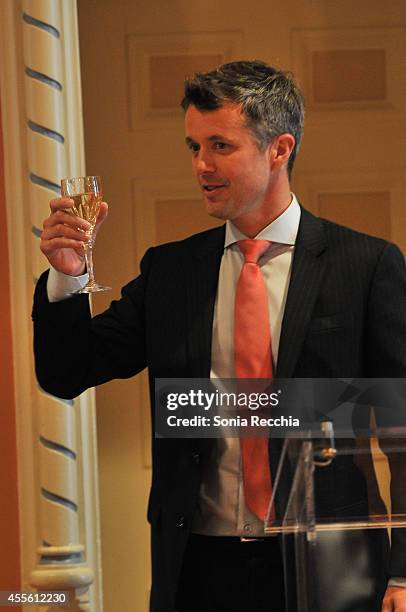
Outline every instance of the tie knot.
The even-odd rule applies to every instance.
[[[271,243],[267,240],[257,240],[247,239],[243,240],[237,241],[237,244],[240,250],[244,254],[245,263],[253,263],[257,264],[259,259],[268,249]]]

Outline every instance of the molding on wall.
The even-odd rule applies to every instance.
[[[376,172],[355,170],[351,172],[334,170],[330,172],[323,172],[299,173],[295,178],[295,190],[301,197],[305,206],[316,215],[320,215],[318,196],[324,194],[373,193],[386,192],[390,194],[390,240],[396,243],[406,254],[406,244],[403,229],[406,224],[406,212],[403,202],[403,197],[406,187],[406,179],[400,172],[392,171],[380,171],[378,175]],[[365,214],[369,214],[366,209]]]
[[[372,28],[363,27],[349,28],[294,28],[291,33],[291,45],[294,74],[302,83],[307,102],[306,108],[309,118],[317,112],[317,122],[321,119],[329,121],[331,116],[337,121],[341,119],[339,111],[351,111],[369,115],[371,120],[377,116],[382,120],[385,114],[402,114],[405,103],[405,90],[401,79],[397,76],[402,73],[400,66],[405,66],[406,61],[405,26],[394,27],[383,26]],[[348,53],[354,64],[348,66],[348,70],[356,69],[351,78],[355,79],[360,66],[355,65],[363,58],[356,55],[362,53],[365,60],[369,51],[375,54],[378,50],[383,54],[384,66],[380,76],[384,82],[386,93],[376,99],[354,99],[321,101],[316,98],[314,66],[315,54],[332,53]],[[344,79],[344,87],[348,85]]]
[[[184,67],[191,74],[213,68],[220,62],[231,61],[241,56],[243,44],[243,32],[236,31],[198,32],[184,32],[160,34],[128,34],[125,40],[128,82],[129,126],[130,130],[167,127],[183,121],[183,114],[178,101],[182,93],[185,74],[181,73]],[[158,107],[154,106],[155,81],[159,83],[163,76],[162,71],[169,70],[170,77],[166,74],[172,91],[165,91],[167,84],[160,88],[162,98]],[[168,107],[164,102],[165,97],[169,98]],[[206,63],[210,59],[215,62],[211,65]],[[176,66],[180,60],[182,65]]]

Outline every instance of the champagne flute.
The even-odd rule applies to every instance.
[[[102,194],[101,181],[99,176],[87,176],[85,177],[69,178],[61,180],[61,195],[69,198],[73,200],[73,205],[69,212],[89,222],[92,225],[86,233],[86,240],[84,243],[84,248],[85,258],[88,275],[88,280],[85,286],[76,293],[90,293],[109,290],[112,287],[102,286],[95,281],[93,267],[93,259],[94,229],[98,215],[102,198]]]

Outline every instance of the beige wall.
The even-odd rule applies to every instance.
[[[307,118],[305,136],[294,174],[293,187],[303,204],[310,210],[359,229],[394,240],[406,251],[405,165],[406,117],[406,52],[405,47],[406,5],[403,0],[388,0],[383,11],[381,0],[358,0],[355,11],[353,0],[287,0],[283,3],[235,0],[157,1],[133,0],[78,0],[83,83],[87,172],[102,174],[111,210],[109,220],[101,231],[96,248],[96,275],[99,281],[113,286],[113,293],[94,297],[94,310],[99,311],[119,294],[119,288],[137,273],[139,259],[149,244],[172,240],[215,223],[205,216],[190,168],[190,156],[184,144],[183,117],[177,103],[181,93],[183,76],[215,65],[218,61],[259,58],[293,71],[304,89],[307,100]],[[131,380],[111,383],[97,390],[105,600],[106,610],[145,611],[149,581],[149,548],[145,512],[150,475],[148,401],[145,381]]]
[[[18,518],[19,516],[17,482],[17,458],[13,367],[11,320],[9,261],[8,255],[6,207],[4,184],[4,165],[2,123],[2,117],[0,111],[0,275],[1,281],[0,304],[0,371],[1,375],[0,392],[0,540],[0,590],[20,590],[20,539]]]

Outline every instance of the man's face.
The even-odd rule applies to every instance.
[[[193,106],[189,107],[185,115],[186,142],[192,153],[192,163],[205,200],[206,207],[209,214],[220,219],[244,220],[258,213],[262,207],[266,207],[266,201],[271,189],[272,179],[270,156],[270,146],[261,151],[251,132],[245,125],[245,118],[237,104],[228,103],[217,110],[202,112]]]

